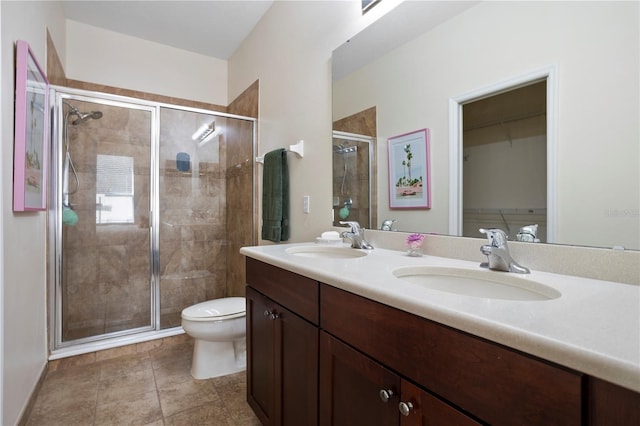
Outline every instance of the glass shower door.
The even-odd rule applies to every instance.
[[[150,224],[150,196],[154,108],[120,102],[58,94],[58,132],[60,143],[56,148],[59,167],[58,204],[57,212],[62,212],[59,248],[59,287],[57,295],[61,325],[58,334],[59,346],[65,346],[65,342],[90,341],[152,329],[153,319],[152,288],[152,262]]]
[[[210,299],[244,294],[243,258],[239,253],[240,247],[254,243],[253,165],[255,138],[255,119],[205,110],[83,90],[52,86],[51,93],[55,112],[49,215],[49,294],[52,330],[51,349],[54,356],[127,344],[181,333],[181,313],[183,308]]]
[[[357,221],[363,228],[376,229],[376,196],[372,182],[374,158],[374,138],[367,136],[343,132],[334,131],[332,143],[333,158],[332,163],[333,189],[333,226],[341,226],[339,221]]]
[[[159,160],[159,225],[160,329],[181,326],[181,313],[184,308],[203,301],[226,296],[227,265],[226,198],[226,165],[225,130],[230,119],[198,111],[160,107]]]

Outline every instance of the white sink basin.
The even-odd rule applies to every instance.
[[[434,290],[474,297],[492,299],[531,301],[551,300],[560,297],[561,293],[554,288],[538,282],[506,272],[499,272],[482,269],[469,269],[429,266],[402,267],[393,271],[393,275],[405,281]]]
[[[286,248],[286,253],[298,256],[313,258],[338,259],[352,259],[366,256],[367,252],[363,250],[350,248],[351,247],[338,247],[314,245],[310,245],[308,246],[301,246]]]

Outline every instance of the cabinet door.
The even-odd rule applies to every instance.
[[[276,387],[276,393],[282,397],[276,408],[279,420],[277,424],[287,426],[316,426],[318,422],[318,364],[319,342],[319,329],[288,310],[276,305],[275,310],[278,318],[274,321],[276,328],[276,383],[279,383],[280,388]]]
[[[344,426],[397,425],[399,421],[398,405],[399,399],[400,381],[398,377],[380,365],[326,333],[321,331],[320,336],[320,426]],[[382,401],[381,391],[385,391],[389,397],[387,402]]]
[[[318,328],[299,317],[248,286],[246,290],[247,308],[247,398],[250,405],[264,426],[280,426],[317,425],[318,375]]]
[[[247,401],[264,426],[276,425],[275,367],[276,363],[275,322],[265,315],[275,310],[275,304],[267,298],[247,286],[246,290],[247,312],[246,340],[247,344]]]
[[[425,426],[454,425],[461,426],[480,425],[476,421],[428,393],[409,382],[403,380],[401,384],[401,396],[399,406],[401,426]]]
[[[602,425],[611,426],[640,425],[640,393],[630,390],[594,377],[589,377],[588,384],[588,399],[589,425],[597,426]]]

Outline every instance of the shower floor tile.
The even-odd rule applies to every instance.
[[[228,426],[260,426],[259,422],[246,402],[246,376],[245,372],[206,380],[194,380],[190,374],[193,343],[189,342],[152,348],[148,351],[83,365],[72,366],[51,371],[46,376],[26,423],[27,426],[84,425],[92,426],[133,424],[142,425],[205,425]]]

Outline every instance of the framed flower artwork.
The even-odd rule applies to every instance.
[[[429,146],[429,128],[420,130],[388,138],[389,209],[429,209],[431,205]]]

